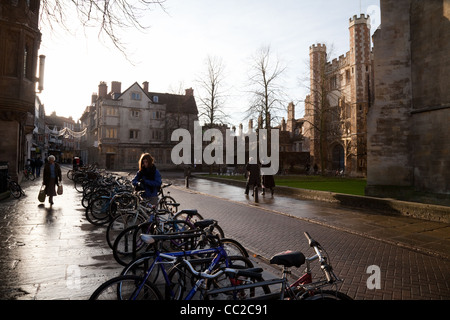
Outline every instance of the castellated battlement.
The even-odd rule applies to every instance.
[[[348,52],[344,55],[340,55],[339,58],[334,58],[331,62],[327,62],[326,68],[327,72],[331,72],[336,71],[342,68],[350,65],[350,52]]]
[[[310,47],[310,52],[315,51],[322,51],[326,52],[326,45],[324,44],[320,44],[320,43],[318,44],[314,44],[311,46]]]
[[[369,26],[370,29],[370,17],[369,15],[361,14],[359,17],[356,15],[354,15],[352,19],[351,17],[349,20],[350,27],[357,24],[365,24]]]

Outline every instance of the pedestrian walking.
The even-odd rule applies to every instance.
[[[258,188],[261,184],[260,168],[259,164],[255,163],[252,163],[254,159],[251,157],[246,165],[247,176],[248,176],[246,185],[245,194],[248,195],[250,186],[252,186],[252,190],[253,190],[252,196],[254,196],[256,191],[257,192],[258,192]]]
[[[46,194],[49,198],[49,203],[53,206],[53,197],[57,195],[56,188],[62,180],[62,176],[61,169],[58,163],[55,162],[55,158],[52,154],[48,158],[48,162],[45,164],[43,174],[43,183],[45,186]]]
[[[265,195],[265,191],[266,189],[270,189],[271,193],[272,197],[274,193],[275,183],[274,177],[275,176],[271,175],[262,174],[262,195]],[[260,166],[263,168],[266,167],[270,167],[270,163],[264,163]]]
[[[149,153],[145,153],[141,155],[139,162],[139,170],[136,175],[132,181],[133,186],[135,186],[136,190],[145,190],[143,197],[149,199],[152,205],[158,205],[158,193],[160,189],[162,183],[161,176],[159,171],[156,167],[154,163],[154,159]]]

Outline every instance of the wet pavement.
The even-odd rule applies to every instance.
[[[226,236],[238,240],[249,250],[259,256],[254,262],[263,265],[268,272],[277,274],[277,270],[265,266],[264,262],[274,254],[288,249],[301,251],[308,255],[314,254],[307,245],[302,232],[307,231],[326,248],[336,272],[345,280],[341,291],[359,300],[450,300],[449,225],[410,218],[386,216],[373,212],[354,210],[316,201],[298,200],[280,196],[259,196],[258,201],[244,195],[242,188],[222,184],[202,179],[191,179],[187,190],[184,186],[184,180],[178,176],[163,173],[164,182],[172,181],[175,185],[169,188],[172,196],[180,203],[182,209],[197,209],[204,217],[217,219]],[[2,253],[0,257],[0,299],[35,300],[68,300],[87,299],[100,284],[118,274],[123,269],[114,260],[106,242],[105,227],[92,226],[84,217],[85,210],[81,205],[81,195],[72,186],[69,180],[64,176],[64,195],[55,197],[53,206],[38,203],[37,197],[41,181],[22,182],[26,196],[16,200],[11,198],[0,202],[0,246]],[[368,287],[369,266],[379,266],[380,273],[380,289],[373,289]]]

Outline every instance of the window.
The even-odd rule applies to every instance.
[[[137,130],[130,130],[129,134],[129,138],[133,140],[138,139],[139,135],[139,131]]]
[[[141,100],[141,94],[136,92],[132,92],[131,95],[131,99],[134,100]]]
[[[139,118],[140,116],[140,112],[137,110],[132,110],[131,113],[131,117],[134,118]]]
[[[24,68],[23,73],[25,77],[27,77],[27,73],[28,65],[27,66],[28,60],[28,49],[29,48],[25,47],[24,52]]]
[[[160,111],[153,111],[152,114],[152,119],[161,119],[162,117],[162,112]]]
[[[117,129],[115,128],[107,128],[106,131],[106,138],[115,139],[117,138]]]
[[[153,101],[154,103],[158,103],[159,101],[159,100],[158,96],[153,96]]]
[[[162,132],[159,130],[153,130],[152,133],[152,140],[162,140]]]
[[[346,70],[346,83],[349,84],[350,82],[350,70]]]
[[[336,75],[334,76],[332,76],[330,82],[330,87],[332,90],[337,88],[337,79]]]
[[[106,107],[106,115],[109,116],[118,116],[118,109],[113,107]]]

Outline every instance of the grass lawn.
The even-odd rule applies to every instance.
[[[346,194],[359,195],[364,195],[364,191],[366,186],[366,179],[346,178],[329,176],[311,175],[313,176],[299,175],[276,175],[274,178],[277,186],[285,186],[289,187],[323,191],[327,191]],[[242,175],[234,176],[227,176],[207,175],[210,177],[216,177],[245,181],[245,179]]]

